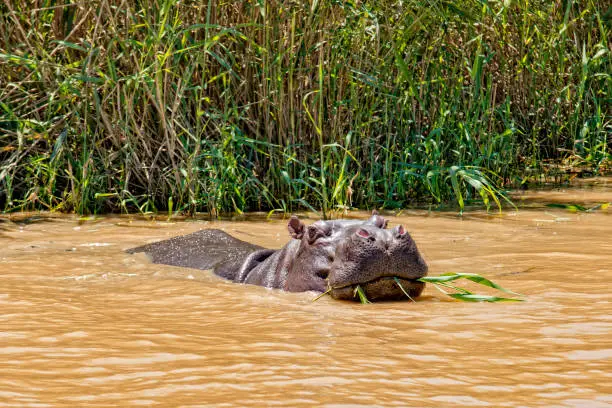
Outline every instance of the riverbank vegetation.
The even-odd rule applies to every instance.
[[[521,184],[544,173],[547,163],[580,165],[594,172],[604,171],[611,161],[610,110],[611,87],[610,34],[612,11],[604,0],[464,0],[460,1],[256,0],[235,1],[123,0],[17,0],[0,2],[0,210],[39,209],[94,213],[116,211],[242,212],[248,210],[330,210],[348,208],[397,208],[420,203],[454,203],[460,208],[475,200],[495,207],[504,188]]]

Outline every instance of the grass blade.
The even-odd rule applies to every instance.
[[[439,276],[433,277],[424,277],[419,279],[419,281],[427,283],[431,283],[436,284],[448,282],[464,278],[476,283],[499,290],[508,293],[514,294],[519,296],[523,296],[522,295],[513,291],[506,289],[486,278],[480,275],[472,273],[449,273],[445,273]]]
[[[396,283],[405,295],[413,302],[415,302],[415,301],[403,287],[400,282],[400,280],[396,277],[394,277],[394,279]]]
[[[334,289],[330,287],[328,290],[320,294],[314,298],[311,302],[315,302],[324,296],[330,293],[330,292]]]
[[[361,304],[367,304],[371,303],[366,296],[364,291],[363,290],[360,285],[357,285],[354,291],[354,296],[359,296],[359,301],[360,299]]]

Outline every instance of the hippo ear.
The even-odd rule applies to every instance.
[[[293,215],[290,219],[288,223],[288,229],[291,237],[295,239],[300,239],[303,237],[305,230],[305,224],[300,220],[299,220],[297,216]]]
[[[372,215],[369,220],[370,222],[379,228],[384,229],[386,228],[388,224],[388,220],[378,214],[380,213],[375,209],[372,211]]]
[[[323,223],[317,222],[307,227],[306,232],[306,237],[308,240],[309,244],[313,244],[317,239],[327,236],[331,234],[332,230],[331,226],[327,223]]]

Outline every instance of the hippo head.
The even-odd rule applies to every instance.
[[[390,230],[386,229],[387,221],[375,212],[368,221],[319,221],[307,227],[294,216],[289,223],[289,230],[292,236],[301,241],[294,259],[288,273],[285,289],[292,291],[314,290],[325,291],[329,289],[332,296],[337,299],[356,299],[355,290],[358,285],[363,289],[369,300],[386,300],[407,299],[403,289],[412,297],[420,296],[425,284],[415,280],[427,274],[427,266],[420,254],[414,241],[401,225]],[[395,278],[400,281],[401,289]]]
[[[355,290],[358,285],[363,289],[368,299],[375,300],[391,300],[408,298],[404,291],[412,298],[419,296],[424,288],[425,284],[416,280],[427,275],[427,266],[420,254],[414,241],[401,224],[390,230],[377,228],[365,224],[349,227],[344,232],[344,238],[336,249],[335,259],[331,266],[328,281],[332,297],[339,299],[353,299],[355,295]]]

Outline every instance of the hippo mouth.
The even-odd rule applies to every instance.
[[[410,279],[385,276],[367,282],[351,284],[344,286],[331,288],[330,294],[334,299],[359,301],[359,297],[356,293],[357,287],[360,287],[368,300],[375,301],[386,301],[414,299],[420,295],[425,287],[425,283],[417,280],[419,279]]]

